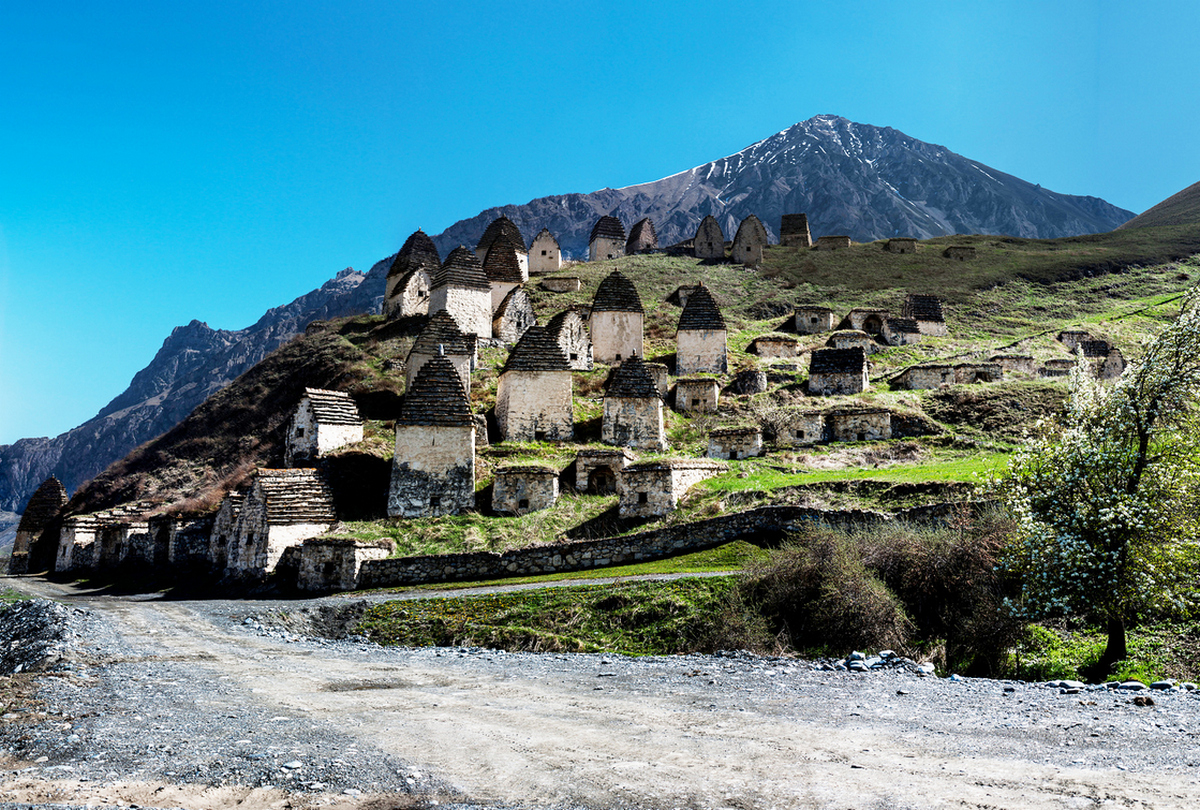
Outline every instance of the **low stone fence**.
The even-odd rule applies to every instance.
[[[887,513],[859,510],[828,510],[791,506],[770,506],[681,525],[670,526],[626,536],[527,547],[498,554],[487,552],[363,560],[355,586],[360,589],[391,587],[438,582],[504,578],[583,570],[660,559],[715,547],[740,539],[761,546],[777,545],[785,535],[815,524],[844,528],[858,527],[900,519],[919,521],[942,521],[961,507],[978,509],[980,503],[944,503]]]

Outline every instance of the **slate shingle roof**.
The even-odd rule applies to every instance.
[[[924,294],[909,294],[906,299],[903,309],[904,317],[918,321],[933,322],[943,322],[944,318],[941,301],[937,296]]]
[[[393,261],[388,273],[388,278],[411,273],[414,269],[422,267],[431,273],[437,270],[441,264],[441,258],[434,243],[422,230],[418,230],[409,236]]]
[[[483,270],[489,282],[515,283],[520,284],[525,281],[521,271],[521,266],[517,254],[518,248],[508,236],[502,232],[491,244],[487,251],[483,264]]]
[[[829,374],[846,373],[861,374],[866,364],[865,354],[861,346],[843,349],[829,348],[815,350],[811,355],[810,374]]]
[[[396,421],[397,426],[437,426],[458,427],[475,426],[468,399],[458,372],[446,356],[438,355],[428,361],[419,369],[410,389],[403,398],[399,417]]]
[[[555,337],[547,328],[535,325],[530,327],[519,340],[507,359],[502,373],[510,371],[570,371],[568,362]]]
[[[476,251],[482,251],[485,255],[493,243],[499,236],[504,235],[516,246],[520,252],[526,252],[524,238],[519,229],[513,221],[502,215],[488,224],[476,247]]]
[[[431,289],[449,285],[485,290],[490,290],[490,285],[480,262],[474,252],[463,246],[459,246],[452,251],[447,258],[431,276]]]
[[[310,402],[315,419],[319,424],[356,425],[361,425],[362,421],[353,398],[345,392],[310,388],[305,387],[304,395]]]
[[[694,239],[695,243],[706,242],[712,242],[716,244],[724,244],[724,235],[718,221],[711,215],[706,215],[699,225]]]
[[[336,521],[332,492],[322,474],[317,469],[259,469],[254,488],[261,492],[266,506],[267,523],[272,525],[296,523],[332,523]]]
[[[603,311],[615,311],[644,312],[637,290],[633,283],[619,271],[615,271],[599,283],[592,305],[592,312]]]
[[[30,498],[18,524],[17,531],[35,533],[41,531],[58,513],[68,500],[65,488],[56,477],[51,476],[38,487]]]
[[[444,347],[445,354],[453,356],[475,355],[476,335],[463,333],[454,319],[447,310],[438,310],[429,320],[414,343],[411,352],[429,355],[438,353],[440,346]]]
[[[544,239],[549,239],[557,248],[559,245],[558,241],[548,228],[543,228],[534,238],[534,243]]]
[[[781,220],[780,235],[804,234],[809,235],[810,231],[806,213],[795,213],[793,214],[783,214]]]
[[[765,245],[769,242],[765,227],[755,214],[751,214],[742,220],[735,236],[734,243],[744,243],[748,242]]]
[[[624,227],[620,220],[614,216],[607,215],[601,217],[594,226],[589,237],[589,244],[599,237],[608,238],[625,242],[626,238]]]
[[[548,322],[546,327],[547,331],[556,338],[566,324],[567,320],[571,318],[578,321],[581,327],[583,323],[583,319],[575,309],[566,309],[554,315]]]
[[[678,322],[677,331],[694,330],[701,331],[726,330],[726,324],[716,303],[708,289],[701,283],[692,291],[682,311]]]
[[[660,394],[654,379],[640,357],[634,356],[624,361],[614,371],[606,389],[605,396],[628,398],[659,398]]]
[[[887,327],[891,330],[898,333],[906,333],[919,334],[920,332],[918,324],[916,320],[911,318],[888,318],[886,321]]]
[[[657,249],[658,241],[655,226],[650,218],[646,217],[640,220],[631,227],[630,232],[625,248],[626,254],[632,254],[643,251]]]

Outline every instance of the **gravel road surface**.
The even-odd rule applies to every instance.
[[[738,655],[637,658],[607,655],[514,654],[474,649],[387,649],[356,641],[332,641],[294,635],[278,617],[313,602],[171,601],[96,595],[31,578],[10,578],[3,585],[62,602],[60,639],[47,674],[3,677],[6,706],[0,725],[0,798],[15,807],[90,806],[292,808],[512,807],[563,808],[1154,808],[1195,807],[1200,799],[1200,694],[1180,690],[1137,694],[1101,688],[1068,692],[1041,684],[941,679],[897,671],[857,673],[819,671],[805,661]]]

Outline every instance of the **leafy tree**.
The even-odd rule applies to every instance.
[[[1080,361],[1071,375],[1069,395],[1061,416],[1039,422],[1031,439],[1017,452],[1001,485],[1002,496],[1017,517],[1018,531],[1007,562],[1020,578],[1023,607],[1034,615],[1082,614],[1106,622],[1108,639],[1097,668],[1102,675],[1127,656],[1126,625],[1147,611],[1182,612],[1195,602],[1199,527],[1196,496],[1200,495],[1200,425],[1195,406],[1200,390],[1200,297],[1195,289],[1186,296],[1177,320],[1145,343],[1143,353],[1112,385],[1093,379]]]

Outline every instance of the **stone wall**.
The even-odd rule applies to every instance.
[[[581,279],[578,277],[548,277],[542,279],[540,283],[543,288],[551,292],[563,293],[575,292],[581,290]]]
[[[1016,373],[1027,374],[1032,376],[1036,374],[1037,370],[1037,364],[1035,360],[1032,356],[1019,355],[996,355],[989,358],[989,362],[999,365],[1005,373]]]
[[[474,426],[414,426],[398,425],[388,501],[388,515],[392,517],[424,517],[458,513],[475,507],[474,483],[475,433]]]
[[[471,373],[475,365],[475,359],[473,355],[454,355],[449,354],[445,356],[455,368],[463,384],[465,391],[470,391]],[[438,355],[414,351],[409,354],[405,368],[405,389],[410,390],[418,372],[423,365]]]
[[[625,239],[621,240],[600,236],[590,242],[589,247],[589,261],[593,262],[609,259],[619,258],[625,255]]]
[[[857,330],[841,330],[830,336],[827,345],[833,348],[845,349],[858,347],[862,349],[864,354],[871,354],[882,349],[870,334]]]
[[[793,358],[797,357],[799,352],[798,342],[794,339],[786,337],[759,337],[753,341],[753,350],[756,355],[764,359]]]
[[[387,281],[383,314],[389,319],[404,317],[427,315],[429,306],[430,276],[425,270],[419,269],[407,276],[407,282],[403,288],[398,288],[399,283],[405,278],[403,274]]]
[[[695,460],[672,460],[631,465],[625,468],[618,478],[619,513],[622,518],[663,516],[677,508],[679,501],[694,484],[725,471],[726,465],[711,461]]]
[[[431,290],[430,294],[429,313],[433,314],[444,309],[453,317],[462,332],[469,334],[474,334],[483,339],[490,339],[492,335],[492,311],[490,290],[468,288],[451,285],[444,285]]]
[[[342,591],[355,589],[362,566],[367,560],[386,560],[392,548],[391,541],[362,541],[346,538],[312,538],[305,541],[300,548],[297,582],[298,588],[303,591]]]
[[[957,364],[954,369],[956,384],[965,384],[998,382],[1003,379],[1003,368],[998,364],[992,363]]]
[[[741,539],[760,545],[775,545],[788,534],[803,534],[814,527],[824,525],[847,528],[875,525],[895,519],[939,521],[954,513],[962,504],[941,504],[889,514],[858,510],[824,510],[795,506],[770,506],[685,524],[663,527],[627,536],[533,546],[498,554],[484,552],[364,561],[357,585],[360,589],[392,587],[447,581],[457,581],[533,575],[582,570],[660,559],[719,546]]]
[[[789,444],[798,446],[815,444],[824,440],[824,416],[818,412],[794,412],[788,414],[782,422],[781,427],[777,428],[776,442],[780,444]]]
[[[298,462],[312,460],[344,446],[361,441],[363,437],[363,425],[322,424],[317,421],[310,401],[304,397],[294,414],[288,428],[288,435],[285,453],[285,466],[293,466]]]
[[[561,253],[558,243],[551,237],[541,236],[534,239],[529,255],[529,273],[534,274],[542,274],[556,272],[561,268]]]
[[[833,330],[835,325],[835,316],[832,310],[824,308],[808,308],[798,307],[794,314],[794,328],[798,334],[818,334]]]
[[[689,330],[679,330],[677,334],[676,375],[703,373],[725,374],[727,370],[727,330]]]
[[[679,379],[676,384],[674,401],[676,410],[681,412],[714,413],[719,410],[719,402],[720,386],[717,380],[710,378],[696,378],[692,379]]]
[[[888,311],[873,309],[853,309],[847,314],[846,321],[851,329],[865,332],[871,335],[879,335],[882,331],[884,323],[889,316]]]
[[[235,540],[238,516],[242,501],[242,495],[234,493],[224,499],[214,518],[210,534],[207,555],[212,567],[219,571],[229,567],[229,556],[232,544],[236,545]]]
[[[943,255],[947,258],[960,261],[967,261],[975,258],[976,254],[976,248],[972,246],[949,246],[944,250]]]
[[[594,361],[609,364],[617,364],[630,357],[643,355],[643,334],[644,315],[638,311],[592,311],[590,324]]]
[[[891,238],[885,242],[885,250],[892,253],[902,254],[915,253],[917,250],[917,240],[914,238]]]
[[[670,386],[670,371],[666,364],[654,362],[645,362],[643,365],[650,374],[661,397],[665,400]]]
[[[605,396],[603,400],[603,413],[601,433],[601,441],[605,444],[660,451],[666,448],[662,402],[658,397],[640,398]]]
[[[859,393],[867,389],[869,383],[865,364],[861,372],[814,373],[810,374],[808,385],[808,394],[829,396],[834,395],[847,395]]]
[[[609,494],[615,492],[617,478],[621,471],[634,460],[633,454],[624,447],[614,449],[583,449],[577,452],[575,464],[575,487],[577,491],[595,494]]]
[[[572,397],[572,380],[570,371],[536,371],[508,370],[501,375],[497,387],[495,413],[502,439],[506,441],[570,441],[574,436]]]
[[[887,410],[863,412],[836,412],[828,414],[827,420],[830,439],[834,441],[875,441],[891,439],[891,414]]]
[[[558,473],[548,468],[526,467],[506,467],[496,471],[493,487],[492,507],[495,512],[502,514],[518,515],[552,507],[556,502],[559,494]]]
[[[831,235],[819,237],[816,241],[815,248],[819,250],[831,250],[843,248],[849,248],[851,245],[851,238],[847,235]]]
[[[509,293],[520,285],[514,282],[489,280],[490,294],[490,303],[491,313],[494,314]],[[492,330],[488,330],[490,335]]]
[[[761,429],[756,428],[727,428],[710,431],[707,453],[708,458],[716,460],[742,459],[756,457],[763,455],[763,441]]]
[[[95,546],[99,524],[96,518],[90,515],[76,515],[65,519],[62,525],[54,570],[62,572],[88,569],[95,565]]]
[[[948,384],[954,383],[955,379],[954,369],[947,365],[929,365],[912,367],[904,371],[895,379],[893,386],[900,389],[912,390],[933,389]]]

